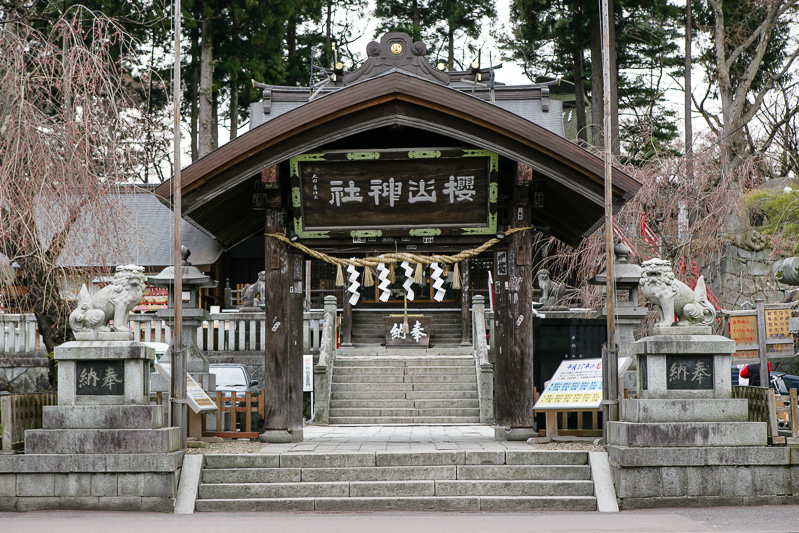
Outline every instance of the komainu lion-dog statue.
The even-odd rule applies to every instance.
[[[707,299],[707,291],[703,276],[699,277],[696,286],[693,290],[684,283],[676,279],[669,262],[665,260],[654,258],[641,263],[642,271],[639,284],[642,292],[646,299],[658,305],[661,313],[661,320],[655,325],[660,327],[681,326],[712,325],[716,315],[715,308]],[[675,324],[675,314],[678,320]]]
[[[136,307],[142,298],[146,279],[143,273],[144,268],[136,265],[117,266],[111,283],[103,288],[92,297],[89,292],[87,287],[84,283],[79,294],[78,307],[70,314],[69,323],[74,332],[90,331],[103,332],[113,331],[124,332],[129,332],[128,321],[128,316],[131,310]],[[113,326],[108,325],[113,319]]]

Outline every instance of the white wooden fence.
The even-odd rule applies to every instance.
[[[264,344],[266,323],[263,313],[240,313],[215,313],[197,329],[197,345],[203,352],[263,352],[265,348]],[[0,314],[0,355],[11,355],[44,351],[44,344],[38,332],[34,314]],[[170,344],[172,332],[163,319],[151,314],[132,314],[130,318],[130,326],[134,333],[134,339],[143,342],[161,342]],[[303,313],[303,345],[304,353],[318,353],[321,331],[322,309]]]

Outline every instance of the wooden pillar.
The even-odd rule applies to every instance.
[[[301,254],[293,253],[288,245],[272,237],[266,237],[265,248],[265,311],[266,315],[264,384],[265,396],[264,432],[260,439],[265,442],[281,442],[302,440],[302,301],[303,259]],[[282,222],[283,217],[280,209],[267,209],[266,233],[281,233],[284,229]]]
[[[469,273],[469,260],[465,259],[459,263],[461,287],[461,314],[462,336],[461,345],[471,345],[470,337],[471,325],[470,300]]]
[[[343,301],[342,316],[340,334],[340,344],[343,346],[352,346],[352,306],[349,301],[350,293],[346,291],[346,286],[345,284],[343,295]]]
[[[533,355],[532,274],[531,229],[505,237],[508,249],[495,252],[495,310],[497,349],[495,360],[495,417],[497,426],[509,429],[504,436],[510,440],[525,439],[531,436],[534,423],[533,404]],[[530,225],[529,189],[525,187],[515,187],[511,213],[511,227],[525,227]]]

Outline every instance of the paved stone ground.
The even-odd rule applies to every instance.
[[[188,453],[260,453],[313,452],[324,453],[353,452],[429,452],[455,450],[486,450],[490,451],[544,449],[575,449],[597,451],[604,450],[592,444],[592,440],[566,441],[548,444],[531,445],[523,441],[495,441],[493,427],[477,425],[427,426],[382,425],[378,426],[305,426],[303,442],[282,444],[268,444],[246,441],[228,441],[217,444],[209,444],[205,449],[190,449]]]

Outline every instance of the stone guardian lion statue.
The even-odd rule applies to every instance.
[[[681,326],[712,325],[716,315],[715,308],[707,299],[707,291],[703,276],[699,277],[696,286],[693,290],[675,277],[669,262],[665,260],[654,258],[641,263],[642,271],[639,284],[642,292],[646,299],[658,305],[662,319],[655,325],[660,327]],[[678,319],[675,324],[675,314]]]
[[[245,286],[241,294],[242,308],[252,308],[257,307],[263,303],[265,299],[265,271],[261,271],[258,275],[258,279],[255,283]]]
[[[70,314],[69,323],[74,332],[90,331],[101,332],[113,331],[124,332],[129,332],[128,321],[128,316],[131,310],[138,305],[142,298],[146,279],[143,273],[144,268],[136,265],[117,266],[111,283],[103,288],[92,297],[89,292],[87,287],[84,283],[79,294],[78,307]],[[113,326],[108,325],[113,319]]]
[[[542,296],[538,303],[547,306],[554,306],[558,300],[562,299],[565,293],[564,286],[560,283],[551,279],[549,271],[544,268],[537,271],[538,284],[542,291]]]

